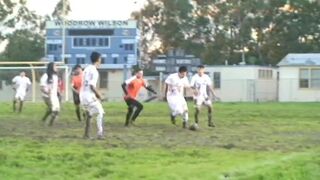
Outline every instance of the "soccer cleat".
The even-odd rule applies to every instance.
[[[215,127],[215,124],[211,121],[209,121],[208,126],[211,127]]]
[[[176,124],[175,116],[171,115],[171,122],[173,125],[177,125]]]
[[[104,136],[100,134],[100,135],[97,136],[97,139],[100,140],[104,140],[106,138]]]

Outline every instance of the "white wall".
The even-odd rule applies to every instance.
[[[280,75],[279,78],[279,101],[282,102],[307,102],[320,101],[320,90],[318,89],[313,89],[299,88],[299,68],[301,67],[280,67],[279,70]]]
[[[213,80],[213,72],[221,72],[221,89],[215,89],[216,94],[220,97],[223,102],[235,102],[242,101],[246,102],[261,101],[273,101],[277,100],[277,83],[276,76],[277,78],[277,73],[276,69],[271,67],[253,66],[212,66],[210,67],[206,67],[206,70],[210,75]],[[258,74],[258,69],[264,69],[273,70],[273,79],[259,79]]]

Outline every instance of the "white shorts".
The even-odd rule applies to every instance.
[[[197,96],[195,97],[194,98],[194,99],[196,107],[200,107],[199,108],[203,105],[210,106],[212,106],[212,102],[210,98],[206,98],[203,96]]]
[[[15,99],[19,99],[20,101],[24,101],[24,100],[26,93],[25,91],[17,91],[15,95]]]
[[[58,96],[52,96],[50,97],[51,109],[53,111],[60,111],[60,102]]]
[[[176,116],[177,115],[181,115],[185,112],[188,111],[188,107],[185,99],[183,96],[178,96],[178,95],[176,96],[167,96],[167,101],[169,106],[172,113],[172,115]]]
[[[105,113],[101,103],[94,95],[90,94],[81,94],[80,97],[80,101],[82,106],[85,111],[88,111],[91,116],[97,114],[103,114]]]

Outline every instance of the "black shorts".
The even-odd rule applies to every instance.
[[[128,107],[138,107],[143,105],[138,101],[132,98],[127,98],[129,99],[125,99],[125,101]]]
[[[79,105],[80,103],[80,98],[78,93],[73,92],[73,100],[75,105]]]

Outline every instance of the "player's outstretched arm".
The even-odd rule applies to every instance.
[[[146,89],[154,94],[158,94],[157,93],[150,84],[149,86],[145,86]]]

